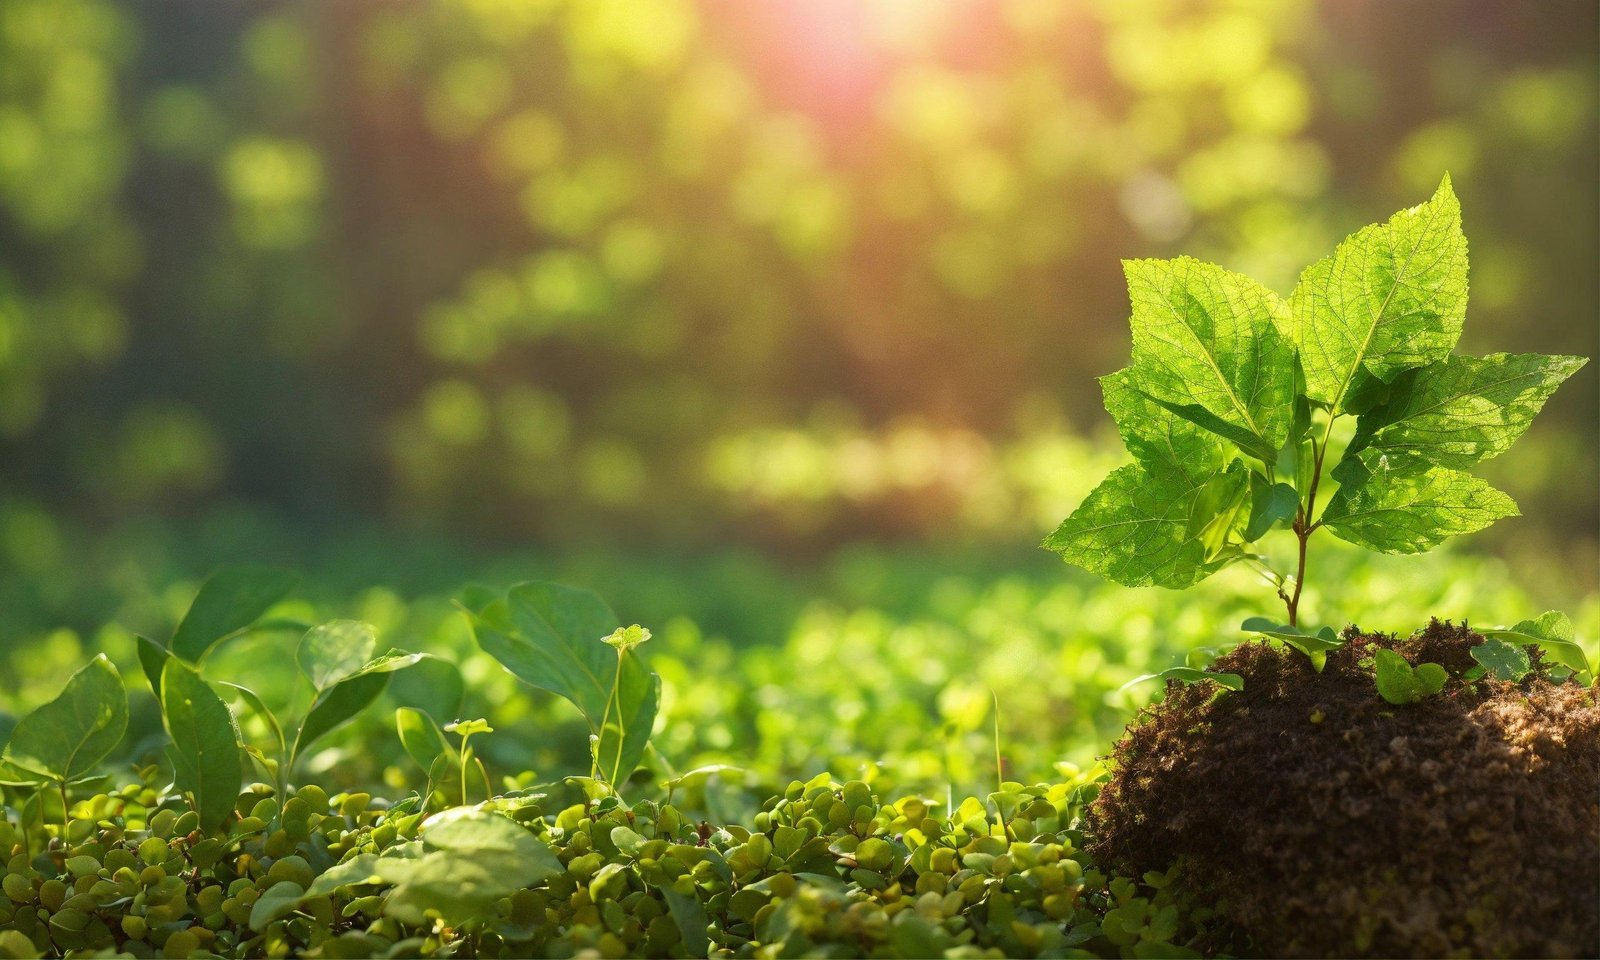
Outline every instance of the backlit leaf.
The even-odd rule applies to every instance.
[[[599,741],[594,750],[602,771],[615,782],[627,779],[642,757],[659,704],[659,677],[645,669],[636,651],[623,654],[619,681],[617,651],[601,641],[620,625],[610,608],[595,593],[554,583],[534,582],[515,586],[501,599],[481,600],[481,607],[469,611],[475,636],[480,646],[521,680],[569,699],[582,711]],[[620,712],[626,736],[618,737],[615,721]],[[617,704],[610,704],[614,681],[617,686]]]
[[[178,789],[188,795],[204,829],[210,830],[219,827],[231,813],[243,778],[243,767],[238,729],[231,711],[195,670],[176,658],[168,658],[162,677],[162,713],[172,744],[169,754],[175,769],[175,782]]]
[[[71,781],[91,771],[120,743],[128,723],[127,697],[119,672],[103,653],[72,675],[60,695],[24,716],[14,728],[2,754],[6,763],[29,773],[45,774],[53,781]]]
[[[1462,469],[1505,452],[1525,431],[1551,394],[1587,361],[1583,358],[1532,354],[1510,355],[1502,353],[1479,358],[1457,356],[1401,375],[1394,384],[1392,399],[1361,417],[1350,449],[1373,448],[1389,454],[1415,455],[1437,465]]]
[[[1323,513],[1322,520],[1333,533],[1349,542],[1387,553],[1415,553],[1428,550],[1450,537],[1482,530],[1498,519],[1519,515],[1511,498],[1479,478],[1454,469],[1432,466],[1413,458],[1395,459],[1370,449],[1343,461],[1333,474],[1341,485]]]
[[[351,719],[383,693],[388,683],[390,674],[415,664],[428,655],[391,650],[317,694],[296,737],[289,756],[289,763],[291,767],[316,740]]]
[[[292,589],[298,578],[295,574],[272,568],[252,566],[237,566],[220,569],[204,582],[173,637],[170,650],[189,663],[197,663],[213,645],[248,628]]]
[[[371,624],[353,620],[336,620],[313,627],[305,633],[296,651],[297,662],[316,690],[320,691],[360,670],[371,658],[376,645],[376,630]]]
[[[1398,213],[1384,224],[1367,226],[1340,243],[1333,254],[1306,269],[1289,300],[1289,327],[1299,349],[1309,397],[1348,413],[1346,399],[1362,370],[1387,383],[1405,370],[1444,360],[1458,341],[1464,321],[1468,289],[1467,244],[1461,229],[1460,208],[1447,176],[1431,200]]]
[[[1242,535],[1244,542],[1253,542],[1263,536],[1279,523],[1292,521],[1298,511],[1299,499],[1295,488],[1285,483],[1270,483],[1256,474],[1251,474],[1250,511],[1248,520]]]
[[[1060,554],[1063,559],[1126,586],[1157,586],[1179,589],[1191,586],[1227,564],[1229,557],[1207,559],[1205,545],[1189,529],[1193,503],[1201,485],[1177,469],[1144,467],[1135,463],[1114,470],[1044,542],[1044,546]]]
[[[1173,260],[1137,260],[1124,262],[1132,307],[1133,375],[1139,389],[1172,410],[1232,439],[1246,452],[1269,463],[1287,438],[1293,414],[1292,347],[1279,333],[1279,324],[1286,322],[1287,307],[1278,296],[1256,282],[1215,265],[1184,257]]]

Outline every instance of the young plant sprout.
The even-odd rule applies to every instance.
[[[446,725],[443,729],[448,733],[455,733],[461,737],[459,749],[460,758],[461,802],[462,806],[468,805],[468,787],[467,766],[472,755],[469,751],[468,744],[471,736],[478,733],[490,733],[494,731],[485,718],[466,720],[458,720]]]
[[[1412,554],[1518,513],[1514,500],[1467,470],[1508,450],[1559,385],[1587,362],[1579,357],[1497,353],[1478,358],[1452,354],[1463,329],[1468,295],[1467,247],[1456,197],[1447,176],[1429,201],[1348,236],[1329,256],[1308,267],[1287,299],[1239,274],[1190,258],[1125,262],[1132,307],[1132,364],[1101,379],[1105,402],[1134,461],[1110,474],[1043,544],[1068,561],[1126,586],[1190,587],[1231,563],[1248,563],[1260,570],[1285,605],[1287,624],[1253,617],[1244,628],[1283,639],[1314,657],[1338,642],[1329,629],[1319,636],[1299,627],[1311,536],[1323,529],[1348,542],[1384,553]],[[1292,572],[1279,572],[1255,544],[1280,528],[1295,536]]]
[[[614,710],[616,715],[615,755],[612,759],[612,767],[607,773],[606,779],[615,790],[621,772],[623,751],[627,738],[626,726],[624,713],[617,704],[618,693],[622,685],[624,661],[629,652],[651,639],[651,631],[637,624],[624,627],[619,627],[601,640],[616,650],[616,668],[601,723],[601,731],[605,730]]]

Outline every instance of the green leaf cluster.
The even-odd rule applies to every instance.
[[[376,631],[370,624],[340,619],[308,628],[292,620],[262,621],[267,612],[285,598],[298,580],[293,574],[267,567],[241,566],[221,569],[205,581],[170,641],[164,645],[143,637],[138,638],[138,656],[158,703],[171,744],[167,753],[178,789],[188,796],[203,828],[214,829],[228,817],[249,762],[254,760],[282,792],[294,767],[313,743],[355,717],[384,691],[393,673],[429,661],[454,673],[455,669],[428,655],[391,650],[375,657]],[[306,630],[292,656],[313,689],[312,703],[289,739],[279,719],[251,687],[229,681],[209,682],[201,676],[206,657],[219,643],[253,630]],[[267,730],[272,742],[265,750],[246,742],[222,692],[237,697]]]
[[[667,803],[515,794],[430,815],[411,799],[390,803],[358,793],[332,795],[311,784],[285,796],[254,787],[230,799],[238,818],[225,832],[198,830],[194,813],[177,814],[173,796],[148,778],[86,799],[59,856],[8,860],[0,893],[0,948],[16,956],[81,955],[268,957],[789,956],[1197,956],[1204,944],[1230,946],[1211,912],[1187,900],[1176,871],[1123,879],[1099,867],[1086,851],[1080,815],[1097,786],[1094,773],[1047,784],[1003,783],[995,796],[1000,822],[977,797],[947,806],[918,796],[882,797],[871,784],[821,775],[763,795],[737,818],[706,819]],[[0,821],[0,845],[19,842],[15,825]]]
[[[1533,619],[1521,621],[1509,627],[1485,629],[1480,631],[1484,637],[1524,646],[1538,646],[1548,658],[1567,670],[1581,682],[1593,682],[1594,672],[1583,649],[1575,640],[1574,624],[1565,613],[1551,610]]]
[[[472,590],[461,599],[478,645],[522,681],[563,697],[579,709],[590,727],[595,770],[614,786],[625,782],[640,763],[652,732],[660,702],[661,678],[645,668],[635,648],[649,638],[649,632],[638,626],[624,628],[607,604],[596,593],[546,581],[518,584],[501,595]]]
[[[1305,567],[1305,541],[1319,527],[1362,547],[1389,553],[1417,553],[1518,512],[1510,497],[1466,471],[1510,448],[1559,385],[1586,362],[1584,358],[1498,353],[1479,358],[1453,355],[1466,315],[1469,264],[1458,202],[1447,176],[1432,199],[1349,236],[1327,257],[1308,267],[1287,299],[1241,275],[1190,258],[1125,263],[1131,305],[1132,363],[1101,380],[1104,401],[1134,461],[1112,472],[1044,542],[1064,559],[1127,586],[1189,587],[1230,563],[1256,562],[1276,585],[1294,626]],[[1252,544],[1279,528],[1293,531],[1300,540],[1298,568],[1292,575],[1268,569]],[[1319,511],[1318,487],[1338,486]]]

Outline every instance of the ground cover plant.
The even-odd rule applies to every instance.
[[[1513,500],[1466,470],[1507,450],[1582,358],[1495,354],[1480,359],[1452,355],[1466,314],[1467,258],[1458,205],[1447,177],[1431,200],[1354,234],[1305,272],[1288,300],[1221,268],[1186,259],[1126,264],[1133,308],[1133,365],[1102,380],[1107,405],[1136,461],[1114,472],[1045,543],[1068,560],[1125,584],[1185,588],[1234,562],[1253,565],[1285,605],[1287,624],[1252,616],[1241,627],[1266,639],[1153,675],[1167,681],[1168,698],[1133,725],[1114,750],[1110,782],[1089,811],[1094,852],[1119,870],[1182,868],[1196,891],[1264,955],[1591,955],[1600,949],[1600,862],[1593,856],[1600,829],[1600,718],[1595,672],[1558,611],[1502,629],[1475,631],[1435,621],[1408,640],[1326,625],[1312,632],[1298,619],[1313,534],[1322,528],[1355,545],[1390,553],[1419,553],[1517,512]],[[1293,573],[1281,573],[1252,545],[1278,527],[1295,536]],[[1338,486],[1319,510],[1319,488]]]
[[[1330,450],[1400,449],[1393,421],[1343,413],[1310,397],[1302,447],[1315,471],[1282,481],[1284,461],[1192,404],[1150,400],[1131,375],[1108,378],[1106,391],[1145,418],[1118,422],[1136,460],[1108,480],[1135,476],[1149,537],[1095,553],[1122,574],[1158,555],[1150,576],[1208,579],[1191,594],[1103,591],[1091,578],[1026,567],[957,575],[921,556],[844,555],[821,588],[734,564],[710,579],[694,568],[664,574],[635,557],[610,557],[593,569],[618,580],[656,578],[629,598],[625,619],[592,592],[542,581],[407,600],[384,590],[312,602],[275,568],[223,568],[194,590],[120,597],[122,611],[172,609],[176,627],[102,628],[89,645],[60,630],[0,664],[8,674],[78,667],[56,699],[20,706],[1,759],[6,802],[0,955],[267,956],[1184,956],[1251,953],[1578,952],[1591,931],[1569,894],[1592,884],[1581,844],[1592,807],[1551,826],[1599,776],[1592,771],[1595,713],[1586,643],[1600,618],[1592,603],[1573,622],[1538,609],[1497,561],[1448,553],[1413,571],[1347,543],[1312,540],[1351,476]],[[1523,386],[1478,410],[1473,451],[1505,448],[1572,364],[1527,361]],[[1411,639],[1308,628],[1306,620],[1425,618],[1429,610],[1467,610],[1502,629],[1435,627]],[[717,634],[671,609],[686,596],[736,625],[757,608],[796,610],[785,634],[764,645]],[[1261,577],[1274,563],[1257,544],[1272,529],[1292,533],[1300,565],[1269,577],[1291,622],[1261,621]],[[1145,674],[1171,677],[1166,701],[1129,730],[1108,773],[1093,763],[1139,706]],[[1488,793],[1453,816],[1406,804],[1417,781]],[[1156,501],[1173,464],[1196,470],[1180,524]],[[1277,793],[1218,803],[1243,783],[1305,783],[1293,804]],[[1463,743],[1474,756],[1464,766],[1407,768]],[[1337,490],[1316,515],[1319,453]],[[1316,884],[1296,888],[1296,865],[1325,855]],[[1241,623],[1271,640],[1224,653]],[[1152,455],[1152,431],[1201,458]],[[1119,507],[1101,490],[1074,518]],[[1404,460],[1404,477],[1454,467]],[[1363,776],[1317,776],[1354,762]],[[1541,790],[1537,805],[1516,800],[1529,783]],[[1497,417],[1512,435],[1480,436]],[[1413,905],[1437,923],[1408,923]]]
[[[992,794],[953,806],[919,796],[883,797],[866,782],[823,775],[791,783],[739,825],[690,817],[723,767],[694,769],[644,789],[629,779],[648,742],[661,682],[637,657],[649,631],[622,625],[593,593],[546,583],[526,583],[500,595],[473,590],[462,599],[480,644],[518,678],[560,694],[584,715],[592,732],[590,773],[497,792],[469,742],[496,732],[484,719],[439,723],[414,707],[397,709],[394,724],[407,753],[428,773],[426,787],[396,802],[290,781],[304,745],[368,707],[392,674],[424,663],[424,655],[394,651],[374,658],[374,630],[341,620],[306,628],[294,658],[316,694],[293,739],[248,687],[203,677],[211,648],[250,632],[281,632],[290,624],[261,618],[293,581],[272,569],[230,569],[208,580],[168,644],[141,640],[141,659],[170,737],[169,770],[150,764],[129,784],[89,775],[120,742],[129,713],[116,666],[99,656],[71,678],[60,695],[20,720],[1,756],[18,815],[0,825],[7,860],[0,900],[0,952],[7,956],[420,956],[638,955],[663,956],[892,955],[1117,955],[1126,950],[1190,953],[1209,936],[1210,910],[1182,901],[1163,872],[1132,879],[1108,876],[1088,858],[1078,824],[1083,805],[1099,789],[1093,773],[1034,787],[999,779]],[[220,690],[226,684],[273,734],[268,751],[248,743]],[[244,783],[246,755],[272,782]],[[475,771],[491,796],[471,803]]]

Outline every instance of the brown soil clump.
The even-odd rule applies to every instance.
[[[1216,684],[1169,685],[1167,700],[1143,713],[1114,749],[1114,774],[1089,812],[1096,856],[1129,876],[1181,863],[1196,895],[1221,898],[1220,911],[1266,956],[1600,956],[1600,689],[1530,677],[1518,683],[1461,680],[1481,635],[1437,620],[1408,641],[1349,629],[1319,676],[1302,654],[1263,643],[1242,644],[1211,668],[1244,676],[1244,691],[1219,695]],[[1441,694],[1407,706],[1389,705],[1378,694],[1369,662],[1376,647],[1392,648],[1413,663],[1440,662],[1452,675]]]

